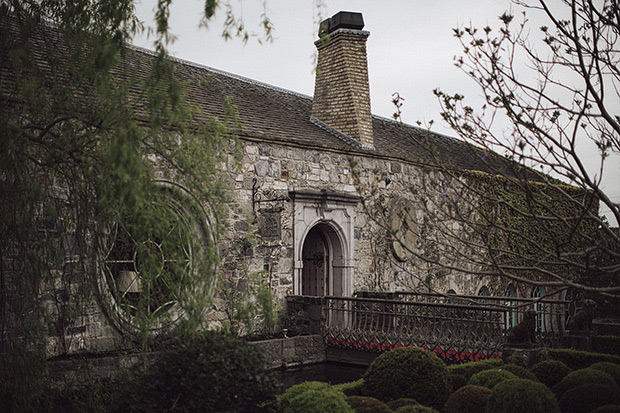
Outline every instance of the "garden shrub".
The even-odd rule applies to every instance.
[[[321,390],[330,389],[331,386],[328,383],[315,381],[307,381],[302,383],[292,386],[286,390],[283,394],[278,397],[278,411],[283,411],[289,407],[292,399],[303,393],[307,391],[316,390]]]
[[[193,411],[250,411],[257,412],[274,410],[280,385],[271,367],[260,349],[232,336],[216,332],[204,332],[204,333],[180,337],[165,350],[160,353],[156,360],[127,385],[121,399],[135,411],[150,412],[170,411],[174,406],[174,411],[182,412]]]
[[[501,370],[509,371],[517,377],[523,379],[531,380],[535,381],[539,381],[537,377],[531,372],[525,368],[519,365],[513,364],[506,364],[501,366]]]
[[[402,398],[400,399],[394,400],[386,402],[386,403],[392,410],[396,410],[401,407],[408,406],[416,406],[420,404],[415,399],[409,398]]]
[[[559,403],[562,413],[574,413],[589,412],[607,404],[616,404],[620,403],[620,392],[617,387],[593,383],[588,383],[571,388],[566,391],[563,396],[559,399]]]
[[[557,360],[544,360],[533,366],[530,370],[538,379],[542,383],[551,388],[562,380],[568,374],[573,371],[562,362]]]
[[[566,349],[548,349],[548,356],[553,359],[561,361],[573,370],[582,369],[589,367],[592,364],[599,362],[611,362],[616,364],[620,364],[620,356],[600,353],[596,353]]]
[[[604,405],[589,413],[620,413],[620,405]]]
[[[376,399],[371,397],[359,396],[351,396],[344,399],[353,409],[357,413],[391,413],[392,409],[386,404]]]
[[[475,374],[471,377],[468,383],[470,385],[487,387],[488,389],[492,389],[500,382],[516,378],[518,377],[508,371],[501,369],[494,369],[492,370],[485,370]]]
[[[480,371],[477,367],[473,369],[473,373],[468,375],[467,372],[475,366],[483,365],[484,366],[491,366],[486,369],[500,366],[504,363],[498,359],[487,359],[489,360],[484,360],[460,364],[456,364],[448,366],[448,370],[450,374],[457,374],[464,375],[468,379],[474,374]]]
[[[620,386],[620,365],[608,362],[601,362],[592,364],[589,368],[599,370],[610,374],[618,386]]]
[[[471,385],[467,385],[454,392],[449,398],[444,407],[444,413],[484,413],[486,405],[492,391],[487,387]]]
[[[421,405],[408,405],[399,408],[394,412],[397,413],[440,413],[436,409],[429,407]]]
[[[364,396],[362,391],[363,387],[363,378],[353,382],[344,383],[332,386],[333,389],[343,392],[347,396]]]
[[[388,401],[406,397],[416,399],[420,404],[440,409],[451,393],[449,373],[444,363],[435,355],[431,352],[420,348],[408,347],[404,348],[398,348],[382,354],[374,360],[364,375],[364,393],[383,401]]]
[[[486,413],[559,413],[559,407],[556,399],[551,391],[543,383],[518,378],[517,379],[507,380],[500,383],[495,386],[492,391],[486,406]]]
[[[592,350],[597,353],[602,353],[620,356],[620,337],[616,336],[608,336],[610,335],[598,336],[599,335],[592,337]]]
[[[453,392],[457,390],[466,385],[468,380],[463,375],[457,374],[451,374],[450,377],[452,386],[452,390]]]
[[[608,385],[617,389],[618,387],[610,374],[602,371],[588,368],[574,371],[570,373],[559,383],[555,385],[552,389],[559,399],[560,399],[565,392],[575,387],[588,383],[593,383],[605,385]]]
[[[321,389],[306,390],[289,400],[286,407],[280,408],[282,413],[314,413],[318,412],[327,413],[354,413],[353,409],[345,400],[344,394],[329,387]]]

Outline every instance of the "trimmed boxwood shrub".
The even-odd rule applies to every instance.
[[[593,383],[588,383],[570,389],[560,398],[559,403],[562,413],[575,413],[590,412],[604,405],[611,404],[616,404],[620,403],[620,392],[617,387]]]
[[[357,396],[349,396],[345,400],[353,409],[357,413],[391,413],[392,409],[386,404],[376,399],[371,397]]]
[[[487,388],[492,389],[499,383],[503,381],[517,378],[515,375],[508,371],[501,369],[495,369],[491,370],[487,370],[477,373],[471,377],[468,383],[470,385],[478,386],[482,386]]]
[[[344,383],[331,386],[334,389],[342,392],[347,396],[363,396],[362,390],[363,388],[363,378],[353,382]]]
[[[595,363],[600,362],[611,362],[616,364],[620,364],[620,356],[600,353],[596,353],[566,349],[548,349],[548,356],[553,359],[561,361],[567,365],[570,368],[574,370],[586,368]]]
[[[392,410],[396,410],[401,407],[408,406],[416,406],[420,404],[415,399],[409,398],[400,398],[402,399],[393,400],[386,403]]]
[[[278,397],[278,411],[283,411],[289,407],[292,399],[303,393],[307,391],[316,390],[321,390],[330,389],[330,385],[327,383],[315,381],[307,381],[302,383],[292,386],[286,390],[283,394]]]
[[[468,379],[474,374],[485,369],[497,367],[502,365],[504,363],[498,359],[487,359],[489,360],[484,360],[460,364],[456,364],[448,366],[448,370],[450,374],[457,374],[464,375]],[[476,366],[488,366],[481,368]],[[471,373],[467,372],[471,369]]]
[[[502,370],[508,371],[515,375],[516,377],[535,381],[539,381],[537,377],[531,372],[525,368],[519,365],[513,364],[506,364],[500,367],[501,371]]]
[[[562,380],[565,376],[569,374],[572,370],[559,360],[544,360],[533,366],[530,370],[538,379],[542,383],[551,388]]]
[[[427,406],[419,405],[414,406],[408,405],[409,406],[404,406],[399,408],[394,412],[396,413],[439,413],[437,410]]]
[[[374,360],[364,375],[364,393],[383,401],[388,401],[406,397],[416,399],[420,404],[440,409],[444,404],[451,392],[449,374],[446,366],[438,357],[431,352],[420,348],[408,347],[394,349],[382,354]]]
[[[468,385],[454,392],[449,398],[444,407],[444,413],[484,413],[487,402],[491,394],[491,389],[482,386]]]
[[[458,374],[451,374],[450,377],[452,385],[452,390],[453,392],[467,385],[467,381],[468,381],[465,377],[465,376]]]
[[[598,370],[587,368],[574,371],[570,373],[559,383],[552,388],[553,392],[557,395],[558,399],[567,391],[575,387],[588,383],[595,383],[603,385],[607,385],[613,387],[618,388],[611,375],[605,372]]]
[[[612,363],[606,362],[593,363],[589,368],[598,370],[603,371],[611,375],[614,380],[619,387],[620,385],[620,365]]]
[[[197,411],[228,411],[233,408],[240,411],[273,411],[276,405],[276,396],[279,391],[280,385],[269,363],[260,349],[244,341],[222,333],[212,331],[193,335],[179,337],[160,353],[153,363],[127,383],[121,394],[117,396],[119,401],[127,404],[126,409],[121,406],[120,411],[126,411],[130,406],[132,411],[147,412],[170,411],[174,406],[174,411],[182,412]]]
[[[345,400],[344,394],[329,387],[323,389],[309,390],[303,392],[288,400],[288,405],[280,410],[283,413],[314,413],[318,412],[327,413],[354,413],[354,411]]]
[[[607,335],[599,336],[597,335],[592,338],[592,350],[597,353],[602,353],[615,355],[620,357],[620,337]]]
[[[522,379],[513,379],[501,382],[494,387],[487,403],[486,408],[486,413],[559,413],[559,407],[556,399],[551,391],[543,383]]]

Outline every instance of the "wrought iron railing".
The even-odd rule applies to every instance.
[[[513,297],[446,296],[436,294],[390,293],[391,298],[353,297],[323,297],[325,341],[328,346],[355,349],[364,351],[381,352],[397,347],[412,346],[427,348],[443,358],[456,361],[498,358],[505,340],[507,330],[514,324],[518,323],[525,312],[536,305],[542,320],[537,333],[540,344],[547,346],[556,346],[563,335],[568,302],[561,300],[532,300]]]

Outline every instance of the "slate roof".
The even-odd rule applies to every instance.
[[[265,84],[211,68],[175,58],[176,72],[180,79],[188,82],[188,98],[205,112],[215,115],[222,115],[221,100],[224,95],[229,96],[233,104],[237,106],[242,127],[241,138],[258,138],[286,144],[295,144],[314,147],[319,149],[343,151],[370,156],[390,157],[423,164],[433,164],[437,160],[460,169],[475,170],[496,174],[497,168],[506,169],[506,162],[503,158],[495,156],[487,157],[483,151],[456,139],[447,136],[378,116],[373,116],[374,151],[362,150],[344,141],[335,134],[328,132],[311,121],[312,97]],[[134,52],[148,59],[151,53],[143,49],[133,48]],[[197,86],[197,79],[207,79],[206,85]]]

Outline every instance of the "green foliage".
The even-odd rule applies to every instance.
[[[395,413],[438,413],[438,410],[434,409],[433,408],[421,405],[407,405],[399,408],[395,410]]]
[[[599,362],[591,365],[589,368],[602,371],[607,373],[611,375],[617,385],[620,386],[620,365],[614,363],[606,362]]]
[[[357,413],[391,413],[392,409],[386,404],[376,399],[371,397],[359,396],[348,396],[345,400],[353,409]]]
[[[339,413],[353,413],[354,411],[345,400],[344,394],[331,388],[328,384],[316,382],[308,382],[292,387],[288,390],[295,388],[294,390],[285,392],[279,399],[278,411],[284,413],[312,413],[316,412]]]
[[[611,362],[620,365],[620,356],[617,356],[608,354],[596,353],[566,349],[549,349],[548,354],[551,359],[558,360],[565,364],[573,370],[586,368],[594,363],[601,362]]]
[[[534,381],[538,381],[538,378],[531,372],[525,368],[519,365],[513,364],[506,364],[501,366],[501,370],[507,371],[513,374],[517,377],[520,378]]]
[[[620,405],[613,405],[609,404],[600,407],[595,410],[594,410],[590,413],[620,413]]]
[[[562,362],[557,360],[544,360],[533,366],[530,370],[537,378],[542,383],[551,388],[562,380],[568,374],[573,371]]]
[[[361,378],[353,382],[339,384],[331,386],[336,390],[343,392],[347,396],[363,396],[362,392],[363,390],[363,379]]]
[[[468,383],[470,385],[488,387],[486,388],[492,389],[498,384],[503,381],[517,378],[515,375],[508,371],[500,369],[493,369],[491,370],[485,370],[475,374],[471,377]]]
[[[267,360],[258,348],[231,336],[215,332],[207,332],[191,336],[180,337],[166,347],[152,364],[126,387],[124,394],[118,397],[125,403],[127,409],[144,412],[177,411],[274,411],[276,404],[276,395],[279,389],[279,384]]]
[[[47,372],[44,353],[27,350],[21,343],[15,341],[7,341],[1,345],[0,350],[0,370],[0,406],[9,411],[26,411],[35,410],[35,406],[42,403],[45,398],[46,387],[44,381]]]
[[[592,348],[593,352],[609,354],[613,355],[620,356],[620,337],[616,336],[603,336],[597,335],[592,338]]]
[[[364,390],[366,394],[384,401],[388,401],[406,397],[415,399],[421,404],[440,409],[443,405],[451,392],[449,374],[445,365],[439,358],[429,351],[412,347],[405,347],[392,350],[382,354],[374,360],[364,375]]]
[[[486,387],[471,385],[467,385],[454,392],[447,401],[444,407],[444,413],[484,413],[487,402],[491,394],[491,390]]]
[[[459,374],[451,374],[450,377],[451,378],[452,390],[455,391],[466,385],[467,385],[468,380],[463,375]]]
[[[417,400],[410,398],[402,398],[398,399],[389,401],[386,403],[392,410],[396,410],[402,407],[407,406],[416,406],[420,405],[417,401]]]
[[[575,387],[588,383],[594,383],[618,388],[612,376],[606,372],[589,368],[576,370],[567,375],[557,384],[552,389],[555,394],[560,398],[567,391]]]
[[[590,412],[604,405],[611,404],[620,404],[620,392],[617,387],[609,386],[596,383],[587,383],[573,388],[565,392],[563,396],[558,400],[562,413],[573,413]]]
[[[486,408],[486,413],[559,413],[559,408],[558,403],[553,394],[546,386],[541,383],[522,379],[512,379],[500,383],[494,387],[487,403]]]
[[[469,374],[469,371],[472,367],[481,365],[486,366],[491,366],[487,368],[497,367],[503,364],[502,360],[492,359],[494,360],[484,360],[464,363],[462,364],[453,364],[448,366],[448,371],[452,374],[457,374],[464,375],[468,379],[474,374],[481,370],[471,370],[475,373]]]

